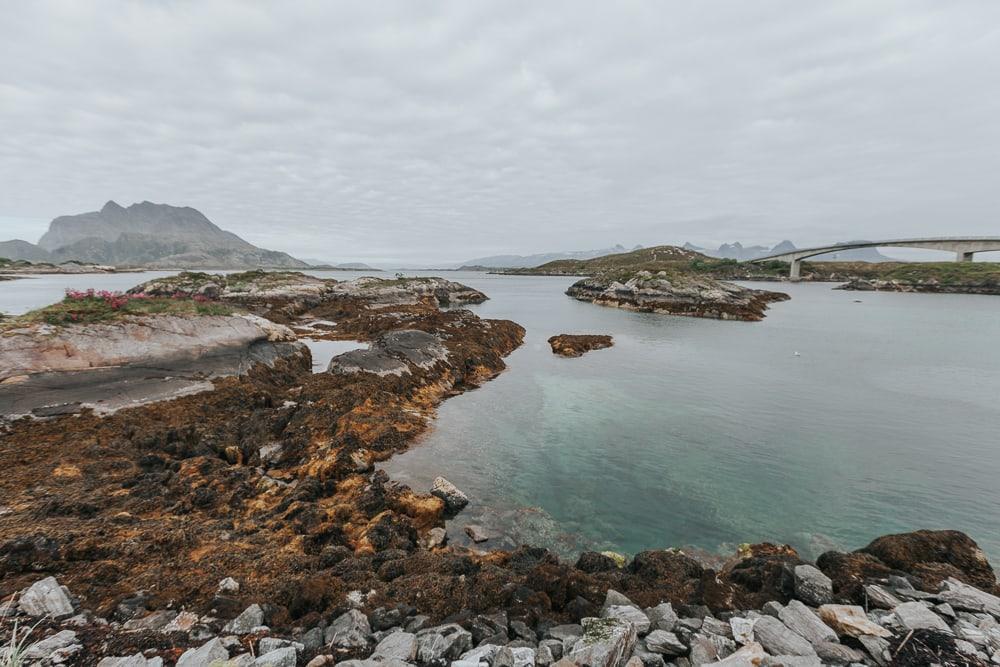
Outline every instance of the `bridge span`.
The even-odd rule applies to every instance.
[[[785,261],[790,263],[790,278],[795,281],[800,277],[801,263],[804,259],[833,252],[863,248],[894,247],[919,248],[956,252],[956,261],[963,262],[971,261],[976,252],[1000,251],[1000,237],[937,237],[931,238],[898,239],[894,240],[853,242],[801,249],[749,260],[750,264],[768,261]]]

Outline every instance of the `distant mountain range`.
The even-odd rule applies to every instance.
[[[325,260],[306,258],[301,259],[308,263],[314,268],[318,269],[327,268],[339,270],[383,271],[382,269],[376,268],[366,264],[358,262],[340,263],[335,264]]]
[[[609,248],[580,251],[552,252],[529,255],[500,255],[476,258],[459,264],[462,268],[478,267],[495,268],[532,268],[552,261],[563,260],[585,260],[612,254],[618,254],[631,251],[620,244]],[[638,245],[630,250],[637,250],[643,247]]]
[[[109,200],[100,211],[55,218],[37,245],[21,240],[0,243],[0,257],[38,262],[62,263],[68,261],[123,266],[140,266],[150,268],[307,268],[308,264],[285,253],[258,248],[230,232],[222,230],[194,208],[156,204],[146,201],[125,207]]]
[[[745,261],[796,250],[796,246],[788,239],[770,248],[758,245],[744,247],[740,242],[720,245],[717,251],[685,243],[683,248],[714,257]],[[808,261],[852,261],[879,262],[894,261],[893,259],[882,254],[875,248],[861,248],[836,252],[811,258]]]

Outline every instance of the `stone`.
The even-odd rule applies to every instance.
[[[431,495],[439,498],[445,503],[445,511],[447,515],[453,516],[457,514],[466,507],[470,503],[468,496],[448,480],[442,476],[438,476],[434,480],[430,491]]]
[[[902,601],[881,585],[871,584],[863,587],[865,599],[870,607],[882,609],[892,609],[902,603]]]
[[[650,632],[645,639],[645,645],[648,651],[659,654],[673,656],[682,655],[687,652],[688,648],[673,632],[658,629]]]
[[[243,653],[223,663],[225,667],[254,667],[256,657],[251,653]],[[210,667],[217,667],[217,663],[213,663]]]
[[[730,620],[730,625],[733,637],[738,644],[747,645],[755,641],[753,628],[756,622],[752,619],[737,617],[732,617]]]
[[[488,533],[481,526],[474,524],[465,525],[464,531],[469,538],[475,543],[481,543],[487,541],[489,538]]]
[[[654,607],[645,610],[646,615],[650,622],[651,629],[657,629],[671,632],[678,620],[678,616],[674,610],[671,603],[662,603]]]
[[[867,634],[863,634],[856,637],[858,641],[865,649],[871,658],[879,665],[885,665],[890,661],[889,648],[889,644],[887,640],[881,637]]]
[[[27,664],[32,661],[45,659],[55,652],[77,644],[76,640],[77,636],[74,631],[67,630],[63,630],[31,644],[26,648],[22,656],[23,661]]]
[[[821,620],[829,626],[840,636],[852,636],[858,638],[865,636],[890,637],[891,633],[884,628],[868,619],[863,609],[858,606],[829,604],[820,606],[819,611]]]
[[[534,648],[521,647],[513,648],[506,646],[500,649],[495,656],[491,667],[534,667],[536,658],[536,652]]]
[[[448,538],[446,529],[442,527],[435,527],[428,532],[425,544],[428,549],[435,549],[446,545],[448,541]]]
[[[864,655],[859,651],[838,642],[820,642],[813,645],[819,658],[825,663],[835,665],[848,665],[856,663],[862,663],[864,660]]]
[[[727,657],[736,651],[736,643],[726,637],[698,633],[691,638],[689,659],[692,665],[698,666],[712,663]]]
[[[147,667],[147,660],[141,652],[134,655],[126,657],[106,657],[102,659],[97,663],[97,667]]]
[[[273,637],[265,637],[260,639],[258,646],[258,654],[263,655],[281,648],[292,647],[299,653],[305,650],[304,644],[286,639]]]
[[[518,620],[514,620],[509,623],[510,632],[511,631],[515,637],[532,642],[537,642],[537,635],[525,622]]]
[[[328,646],[346,649],[354,649],[367,647],[372,634],[368,619],[363,613],[356,609],[351,609],[338,617],[326,628],[324,639]]]
[[[323,628],[319,627],[308,629],[301,637],[301,642],[306,650],[311,652],[320,649],[324,644]]]
[[[706,616],[702,621],[701,631],[708,634],[717,635],[733,639],[732,629],[728,622],[721,621],[711,616]]]
[[[422,630],[417,633],[418,648],[417,653],[417,660],[421,663],[428,663],[435,660],[454,660],[462,654],[472,648],[472,635],[458,624],[450,624]]]
[[[893,617],[899,625],[907,630],[927,629],[952,634],[951,628],[936,614],[920,602],[914,601],[898,605],[893,611]]]
[[[766,656],[759,664],[763,667],[822,667],[822,663],[818,657],[802,656]]]
[[[547,649],[552,656],[553,662],[560,659],[563,654],[563,644],[560,640],[550,639],[544,639],[539,642],[539,654],[540,656],[543,649]]]
[[[172,610],[161,610],[152,612],[140,619],[132,619],[123,624],[123,629],[130,631],[145,630],[154,631],[161,631],[173,621],[177,617],[178,613]]]
[[[613,605],[601,611],[601,618],[617,618],[632,623],[635,628],[638,635],[641,636],[645,635],[650,629],[650,620],[640,609],[634,606],[625,606]]]
[[[425,615],[416,615],[407,620],[404,626],[405,631],[415,633],[426,628],[430,622],[430,618]]]
[[[798,600],[791,600],[788,605],[779,612],[779,620],[794,632],[808,641],[812,645],[822,642],[838,642],[838,635],[827,625],[808,607]],[[782,651],[780,653],[784,654],[790,652]],[[765,642],[764,647],[768,648]]]
[[[954,620],[958,617],[957,616],[954,610],[949,603],[941,603],[933,607],[934,610],[938,615]]]
[[[794,585],[795,597],[809,605],[816,606],[833,602],[833,586],[832,581],[829,577],[812,565],[803,564],[794,567]]]
[[[336,660],[332,655],[318,655],[307,663],[306,667],[334,667]]]
[[[225,661],[229,659],[229,654],[219,638],[213,638],[198,648],[186,650],[178,660],[176,667],[204,667],[215,661]]]
[[[189,632],[199,621],[198,615],[187,611],[183,611],[178,614],[165,626],[160,631],[164,633],[179,632]]]
[[[239,583],[231,577],[226,577],[220,581],[217,587],[217,592],[226,595],[232,595],[238,593],[240,589]]]
[[[606,609],[612,606],[625,606],[638,607],[630,599],[623,594],[619,592],[609,588],[606,593],[605,599],[601,609],[602,613]]]
[[[372,654],[372,659],[395,659],[406,662],[413,662],[417,653],[417,638],[415,634],[406,632],[394,632],[380,641],[375,648]]]
[[[815,651],[808,641],[790,629],[781,621],[769,616],[763,616],[755,622],[754,633],[756,641],[763,646],[768,653],[775,655],[815,656]]]
[[[642,667],[645,665],[640,658],[636,656],[632,656],[626,663],[625,667]]]
[[[942,591],[936,596],[940,602],[949,604],[956,610],[988,613],[996,618],[1000,618],[1000,597],[985,592],[953,578],[949,578],[942,583]]]
[[[54,577],[50,576],[34,583],[22,593],[18,603],[21,611],[31,616],[47,616],[57,620],[64,617],[72,616],[74,612],[72,604],[67,594]]]
[[[496,655],[501,647],[494,644],[485,644],[470,650],[460,655],[460,660],[473,663],[478,665],[481,662],[492,663]]]
[[[575,639],[583,636],[583,629],[581,625],[577,624],[564,624],[549,628],[546,633],[546,637],[560,641],[564,641],[571,638]]]
[[[255,603],[251,605],[239,615],[224,626],[222,631],[226,634],[230,634],[241,635],[248,634],[258,627],[264,625],[264,614],[260,605]]]
[[[539,667],[546,667],[556,661],[556,658],[549,645],[544,645],[540,644],[535,651],[535,664]],[[558,644],[560,651],[562,647],[561,644]]]
[[[758,667],[767,656],[767,654],[762,646],[757,643],[751,643],[736,651],[727,657],[718,661],[709,663],[704,663],[715,667]]]
[[[637,638],[635,627],[632,623],[618,618],[591,618],[582,618],[583,635],[574,645],[566,658],[575,663],[595,667],[624,667],[636,644]]]
[[[255,659],[253,663],[253,667],[296,667],[297,661],[297,653],[295,648],[291,646],[287,646],[273,650],[263,654]]]

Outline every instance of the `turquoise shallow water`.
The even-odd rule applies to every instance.
[[[763,323],[740,323],[632,313],[574,301],[561,294],[571,279],[468,276],[463,281],[488,293],[493,300],[473,309],[482,316],[512,318],[528,328],[525,345],[510,357],[508,371],[482,388],[445,402],[433,430],[421,443],[385,466],[392,476],[423,490],[440,473],[468,492],[474,501],[449,532],[460,539],[462,523],[482,523],[495,535],[493,543],[540,542],[569,553],[585,548],[609,548],[631,553],[656,546],[693,546],[712,552],[727,551],[740,542],[766,540],[789,542],[812,556],[832,546],[855,549],[882,534],[925,527],[967,530],[995,560],[1000,560],[1000,348],[1000,297],[843,292],[824,284],[782,285],[793,300],[774,305]],[[571,360],[554,357],[545,343],[550,334],[563,333],[612,333],[616,347]]]
[[[996,563],[1000,556],[1000,297],[841,292],[819,284],[781,285],[793,300],[774,305],[763,323],[724,322],[634,313],[577,302],[562,294],[572,279],[456,273],[447,276],[487,292],[492,300],[471,309],[483,316],[513,319],[527,328],[526,344],[508,358],[509,370],[483,387],[444,402],[431,432],[415,447],[385,464],[391,476],[424,491],[440,473],[468,492],[474,502],[449,528],[458,541],[463,523],[481,523],[492,533],[491,546],[540,542],[566,553],[597,547],[630,552],[662,546],[693,546],[712,552],[729,550],[744,541],[786,541],[812,555],[829,547],[856,548],[878,535],[923,527],[961,529],[974,536]],[[19,312],[57,300],[65,288],[125,289],[150,276],[120,275],[52,276],[0,283],[0,311]],[[564,332],[614,334],[616,346],[575,359],[555,358],[545,341],[551,335]],[[332,276],[346,280],[360,274],[336,272]]]

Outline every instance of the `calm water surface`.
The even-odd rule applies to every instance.
[[[527,328],[526,344],[508,358],[508,371],[479,389],[443,403],[433,429],[414,448],[385,465],[392,476],[424,491],[436,475],[445,475],[470,495],[474,503],[450,526],[450,536],[459,542],[463,523],[481,523],[495,536],[488,544],[542,543],[567,553],[597,547],[629,552],[661,546],[691,546],[715,552],[749,540],[787,541],[811,555],[830,547],[855,548],[884,533],[921,528],[953,528],[969,532],[995,560],[1000,560],[1000,350],[1000,297],[841,292],[819,284],[782,285],[793,300],[773,306],[763,323],[739,323],[631,313],[575,301],[562,294],[572,279],[456,273],[446,276],[487,292],[492,300],[472,309],[482,316],[514,319]],[[59,299],[66,288],[125,289],[156,274],[58,275],[0,283],[0,311],[19,313]],[[562,333],[612,333],[616,346],[578,359],[555,358],[545,342],[550,335]],[[361,274],[336,271],[327,275],[346,280]]]

